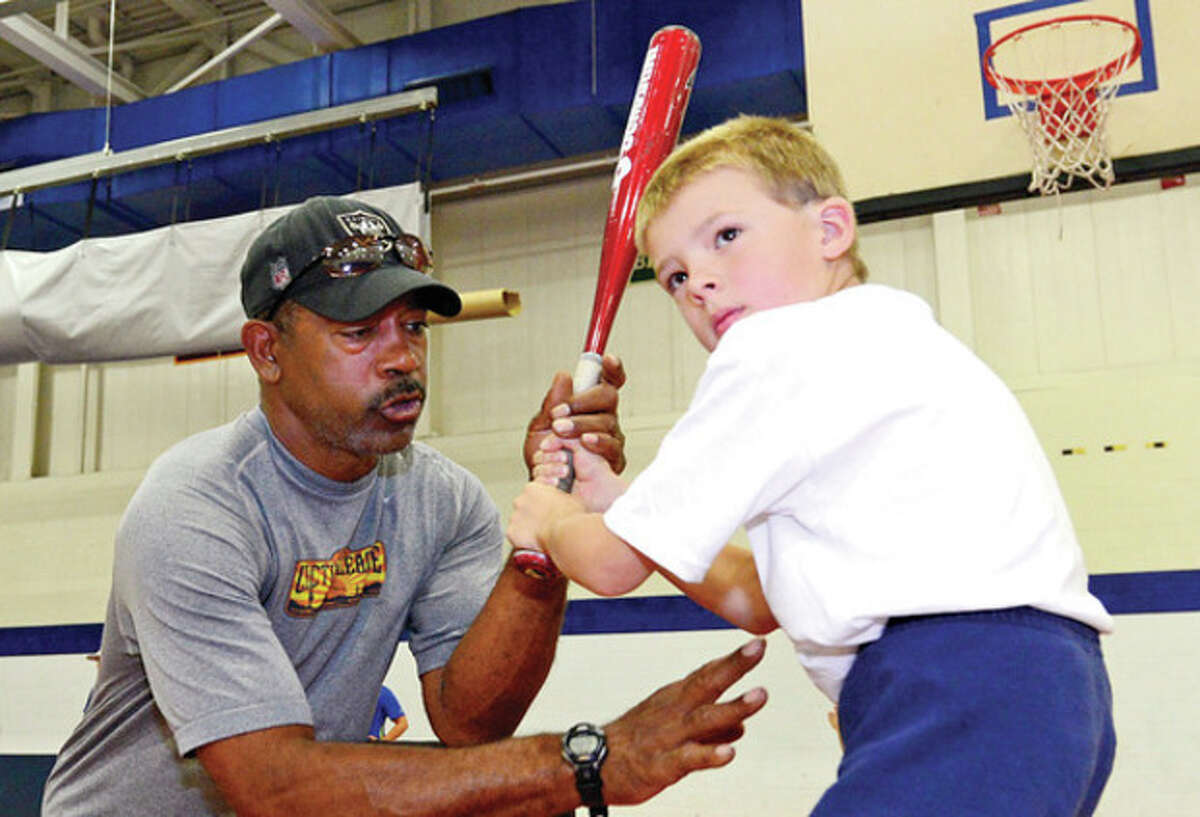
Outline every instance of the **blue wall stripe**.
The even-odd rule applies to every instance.
[[[731,629],[731,625],[683,596],[644,596],[609,599],[580,599],[569,602],[563,632],[567,635],[583,635]],[[1200,570],[1099,574],[1090,577],[1089,588],[1114,615],[1200,611]],[[83,624],[0,628],[0,656],[91,653],[99,649],[102,624]]]
[[[1109,611],[1116,614],[1161,613],[1195,611],[1200,610],[1200,570],[1099,574],[1090,577],[1089,588],[1093,594],[1102,600]]]
[[[563,631],[567,635],[615,634],[620,633],[732,629],[732,625],[701,607],[687,597],[681,595],[572,600],[568,605]]]
[[[99,650],[102,627],[102,623],[80,624],[0,628],[0,656],[93,653]]]

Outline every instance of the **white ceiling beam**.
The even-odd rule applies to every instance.
[[[220,11],[206,0],[159,0],[165,5],[170,8],[190,23],[202,23],[220,18]],[[246,51],[253,53],[268,63],[287,64],[311,55],[296,53],[265,39],[259,39],[245,46]],[[174,78],[169,83],[159,83],[165,88],[187,73],[172,71]],[[200,63],[192,63],[193,68]]]
[[[55,5],[54,30],[55,34],[64,39],[69,37],[69,0],[59,0]]]
[[[49,28],[27,14],[0,17],[0,39],[4,40],[93,96],[104,97],[108,94],[109,73],[106,65],[89,55],[86,48],[72,40],[60,38]],[[122,102],[132,102],[144,98],[144,94],[135,84],[113,72],[111,79],[112,96]]]
[[[38,11],[55,5],[59,0],[6,0],[0,3],[0,17],[3,17]]]
[[[220,11],[214,6],[204,0],[159,0],[163,4],[190,22],[199,22],[214,19],[220,16]]]
[[[277,13],[272,15],[232,44],[184,77],[173,84],[167,89],[166,93],[172,93],[185,87],[217,66],[225,62],[251,43],[263,36],[273,28],[283,23],[285,19]]]
[[[203,23],[215,20],[221,16],[219,10],[206,0],[159,0],[190,23]],[[304,58],[311,55],[296,53],[264,38],[260,38],[246,45],[245,50],[252,53],[267,62],[278,65],[287,64]],[[201,63],[195,60],[193,52],[189,52],[184,58],[191,64],[185,70],[171,69],[171,80],[158,83],[158,90],[151,93],[160,93]],[[219,49],[209,49],[207,56]]]
[[[167,92],[167,89],[192,72],[206,61],[213,54],[213,50],[203,43],[192,46],[189,50],[176,60],[169,70],[149,91],[150,96],[157,96]]]
[[[321,49],[327,51],[331,51],[361,46],[362,42],[337,20],[337,18],[316,0],[266,0],[267,4],[282,16],[289,24]]]
[[[265,61],[277,65],[284,65],[310,57],[312,53],[304,54],[297,53],[266,38],[262,38],[247,45],[245,50],[254,54]]]

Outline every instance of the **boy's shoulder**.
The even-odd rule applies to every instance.
[[[854,331],[860,327],[874,327],[880,322],[906,321],[919,322],[931,321],[933,317],[932,309],[926,301],[916,294],[881,284],[867,283],[852,286],[815,300],[791,304],[760,312],[734,325],[722,341],[722,345],[731,338],[744,334],[754,335],[783,333],[797,337],[819,335],[831,332]]]
[[[883,312],[887,313],[908,312],[916,316],[933,314],[930,305],[922,298],[914,293],[887,285],[876,283],[863,283],[847,287],[839,291],[810,302],[814,307],[832,312],[849,313],[860,313]]]

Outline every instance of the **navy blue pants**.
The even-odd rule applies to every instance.
[[[838,715],[845,750],[836,781],[811,813],[815,817],[1084,817],[1093,813],[1112,768],[1115,745],[1111,691],[1096,632],[1085,624],[1026,607],[1001,610],[892,619],[879,640],[861,648],[840,695]]]

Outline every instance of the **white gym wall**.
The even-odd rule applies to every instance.
[[[941,320],[1005,378],[1029,413],[1062,486],[1093,574],[1200,569],[1200,430],[1200,181],[1165,190],[1154,182],[1004,205],[989,215],[972,208],[866,225],[861,243],[874,280],[911,290],[930,302]],[[102,622],[116,521],[148,463],[173,441],[232,417],[254,404],[257,389],[243,357],[182,365],[164,359],[83,366],[23,365],[0,368],[0,547],[8,570],[0,628]],[[432,329],[431,397],[421,436],[481,476],[503,514],[526,478],[518,455],[523,429],[555,369],[571,369],[587,322],[609,182],[596,176],[521,191],[434,202],[433,236],[442,277],[462,290],[505,286],[519,289],[525,306],[519,317]],[[983,120],[977,72],[972,14],[1004,3],[948,0],[903,4],[844,0],[805,5],[808,82],[813,128],[840,159],[856,198],[897,194],[1026,171],[1023,140],[1011,119]],[[1195,811],[1194,748],[1200,736],[1193,676],[1200,671],[1200,612],[1118,616],[1118,632],[1104,641],[1114,684],[1119,741],[1116,770],[1098,813],[1104,817],[1190,817]],[[694,776],[649,804],[625,811],[659,817],[718,814],[805,814],[835,773],[840,750],[824,716],[828,707],[797,666],[785,638],[775,634],[764,663],[739,690],[761,683],[773,698],[749,729],[730,768]],[[734,631],[566,636],[551,677],[521,731],[560,730],[579,719],[611,719],[657,686],[743,641]],[[630,288],[609,347],[624,358],[630,379],[621,400],[631,474],[648,463],[662,434],[685,407],[704,355],[652,282]],[[1189,38],[1200,24],[1194,4],[1156,0],[1153,9],[1161,90],[1117,99],[1112,118],[1118,156],[1200,145],[1200,123],[1191,103],[1200,89]],[[81,709],[95,670],[81,655],[0,657],[0,754],[55,753]],[[388,679],[409,712],[414,740],[429,737],[409,656],[402,648]],[[884,64],[869,61],[871,43],[889,43]],[[651,581],[641,593],[672,594],[666,583]]]

